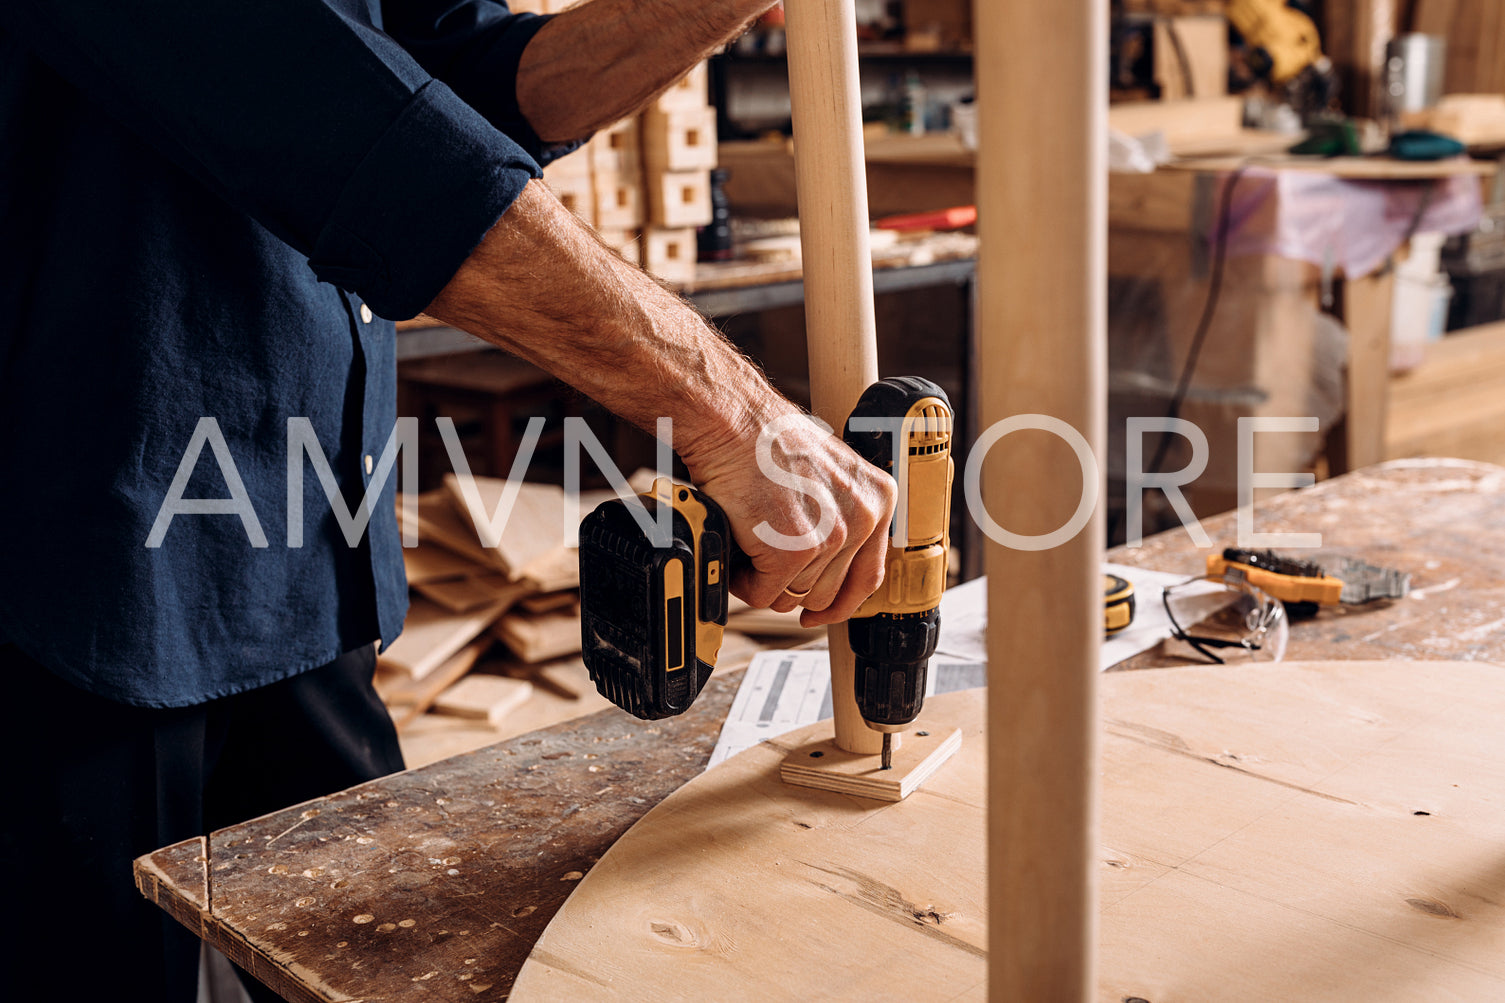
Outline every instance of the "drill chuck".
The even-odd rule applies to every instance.
[[[849,638],[855,656],[855,687],[858,706],[868,727],[881,731],[900,731],[914,721],[922,709],[926,689],[929,660],[936,648],[939,625],[939,612],[937,608],[912,614],[881,613],[849,622]]]

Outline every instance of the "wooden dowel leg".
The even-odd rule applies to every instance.
[[[853,0],[786,0],[786,25],[798,204],[800,221],[812,403],[815,414],[839,432],[861,394],[878,376],[865,169]],[[836,744],[845,751],[872,754],[881,750],[881,735],[866,727],[857,710],[853,686],[854,663],[844,623],[829,628]]]

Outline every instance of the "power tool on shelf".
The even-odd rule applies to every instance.
[[[727,591],[734,562],[739,560],[725,516],[714,501],[692,488],[663,479],[631,503],[617,498],[601,504],[581,523],[580,560],[583,659],[600,693],[631,714],[651,720],[683,713],[701,691],[715,665],[727,612]],[[884,733],[885,767],[891,758],[891,735],[914,721],[923,706],[928,665],[938,639],[940,598],[945,587],[949,535],[953,418],[945,393],[933,383],[912,376],[879,380],[862,395],[848,420],[843,438],[857,453],[894,476],[900,489],[891,532],[884,583],[850,618],[849,635],[856,662],[855,697],[867,726]],[[648,529],[665,512],[669,531],[656,547]]]

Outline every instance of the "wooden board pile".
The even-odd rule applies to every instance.
[[[712,221],[711,171],[717,164],[717,115],[709,102],[707,65],[703,62],[657,97],[642,114],[623,120],[596,133],[584,147],[545,166],[544,179],[563,204],[596,230],[603,241],[632,263],[641,266],[665,282],[682,286],[693,281],[698,253],[696,230]],[[568,5],[562,0],[533,0],[510,5],[517,11],[553,12]]]
[[[530,697],[537,675],[552,660],[580,652],[577,555],[565,514],[578,525],[578,506],[592,506],[602,499],[591,495],[569,496],[558,486],[473,478],[473,489],[451,474],[441,488],[418,497],[415,520],[420,546],[404,550],[405,569],[413,596],[403,634],[378,657],[377,689],[402,729],[426,710],[498,724],[505,715]],[[506,645],[509,657],[500,674],[468,674],[498,640]],[[508,489],[517,492],[508,518],[497,527],[491,520]],[[409,527],[399,502],[399,520]]]
[[[615,494],[608,490],[569,495],[560,486],[475,477],[470,485],[451,474],[440,489],[419,496],[414,520],[420,545],[403,551],[412,602],[402,635],[378,657],[376,688],[402,731],[427,711],[467,719],[496,728],[540,686],[557,696],[576,700],[590,684],[579,655],[581,648],[578,553],[574,531],[581,517]],[[819,632],[803,630],[792,616],[743,608],[731,626],[789,642],[815,637]],[[628,480],[636,491],[649,489],[653,471],[640,471]],[[506,521],[495,518],[509,490],[515,492]],[[488,658],[484,672],[471,672],[486,655],[499,647],[499,658]],[[749,642],[736,636],[722,650],[745,648]],[[410,525],[399,500],[398,516],[405,529]]]

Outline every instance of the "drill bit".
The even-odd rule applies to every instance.
[[[885,732],[882,739],[881,762],[881,769],[888,770],[892,768],[892,734]]]

